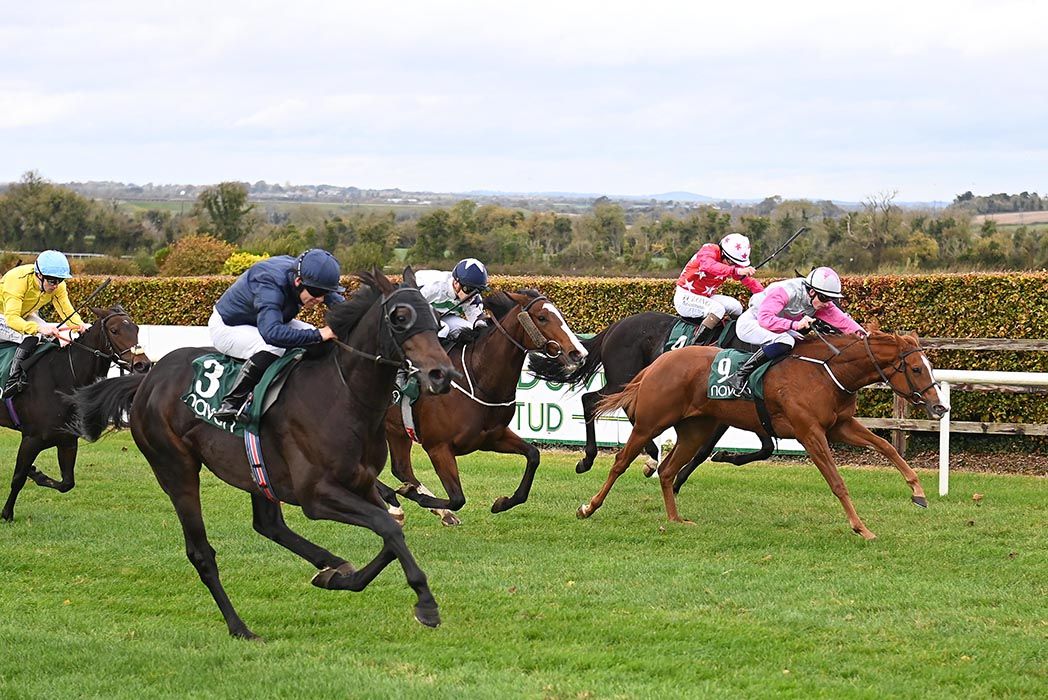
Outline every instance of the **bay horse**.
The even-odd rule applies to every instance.
[[[516,389],[526,356],[539,354],[570,369],[584,362],[587,352],[554,303],[534,289],[522,289],[515,293],[497,292],[485,298],[484,304],[489,325],[471,342],[457,342],[448,353],[452,361],[465,378],[464,383],[454,382],[453,391],[443,395],[423,395],[412,407],[416,433],[429,457],[448,497],[438,498],[418,481],[411,464],[411,439],[405,430],[401,407],[397,403],[389,409],[386,419],[387,436],[391,457],[391,473],[404,483],[398,493],[424,507],[434,510],[446,525],[459,525],[459,518],[449,511],[458,511],[465,503],[456,457],[479,450],[524,455],[526,463],[521,482],[511,496],[499,496],[490,507],[493,514],[504,511],[527,501],[540,460],[539,449],[522,439],[508,427],[516,409]],[[399,505],[393,494],[387,493],[387,500],[395,507]]]
[[[28,381],[26,387],[12,398],[10,408],[0,401],[0,425],[22,432],[15,463],[10,493],[0,513],[0,520],[13,521],[16,499],[28,479],[40,486],[66,493],[75,487],[74,469],[78,450],[78,438],[67,431],[66,427],[72,416],[72,408],[61,398],[76,389],[90,384],[105,376],[114,364],[125,370],[143,374],[151,365],[138,340],[138,327],[123,308],[117,305],[107,309],[90,307],[97,319],[89,328],[65,346],[40,352],[26,362]],[[33,463],[42,451],[56,446],[61,482],[39,471]]]
[[[906,479],[916,505],[927,508],[927,500],[916,474],[889,442],[872,433],[854,418],[857,390],[879,380],[913,405],[923,407],[933,419],[942,417],[949,409],[942,403],[931,365],[915,337],[872,331],[869,335],[821,336],[799,342],[791,355],[768,371],[764,379],[765,401],[774,432],[781,437],[793,437],[800,441],[842,504],[852,529],[867,540],[876,538],[858,516],[831,453],[828,440],[872,448],[888,458]],[[621,407],[635,424],[629,440],[617,454],[605,484],[593,498],[577,510],[577,517],[587,518],[602,505],[614,483],[641,450],[645,442],[672,426],[677,432],[677,443],[659,466],[658,473],[668,519],[681,523],[675,496],[686,475],[680,470],[724,424],[760,433],[761,423],[753,401],[734,399],[707,399],[707,386],[717,348],[689,347],[663,355],[637,376],[623,391],[604,400],[597,407],[598,415]]]
[[[615,322],[591,338],[582,341],[587,353],[585,361],[573,369],[540,356],[530,358],[529,369],[540,379],[575,386],[585,386],[603,365],[605,381],[604,386],[581,395],[586,436],[584,455],[576,464],[576,473],[585,473],[591,469],[598,453],[594,420],[598,403],[605,398],[621,391],[640,372],[664,353],[664,345],[670,332],[680,317],[660,312],[644,312],[628,316]],[[739,465],[767,458],[774,450],[774,443],[763,432],[759,434],[762,446],[756,453],[733,455],[722,452],[714,455],[717,460]],[[641,449],[646,456],[645,475],[652,476],[656,470],[659,451],[653,440],[649,440]],[[732,348],[751,351],[755,349],[733,338]],[[706,341],[707,346],[714,344],[721,330],[718,326],[717,333]],[[719,434],[711,443],[711,448],[720,439]]]
[[[277,399],[261,420],[261,448],[268,470],[268,486],[279,500],[270,500],[252,478],[242,438],[199,419],[180,399],[193,380],[192,360],[214,348],[182,348],[163,357],[148,375],[118,378],[96,384],[75,394],[79,434],[96,440],[108,425],[130,426],[133,437],[175,509],[182,526],[187,556],[219,607],[231,636],[252,639],[257,637],[237,614],[222,586],[213,548],[207,540],[200,502],[200,469],[205,464],[219,479],[250,494],[254,530],[308,561],[319,570],[311,582],[319,588],[361,591],[391,562],[398,559],[418,599],[413,614],[423,624],[435,628],[441,619],[425,575],[409,551],[401,528],[390,516],[374,485],[387,457],[383,421],[397,368],[407,366],[419,372],[424,392],[445,393],[457,374],[436,337],[437,321],[416,285],[413,270],[407,268],[399,288],[378,271],[358,274],[362,284],[347,301],[329,308],[325,318],[338,340],[313,347],[297,365]],[[374,559],[358,571],[350,563],[293,532],[283,520],[280,502],[299,506],[309,519],[327,519],[367,528],[382,537],[382,548]]]

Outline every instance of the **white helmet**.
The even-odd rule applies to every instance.
[[[723,255],[729,260],[739,266],[748,266],[750,254],[750,243],[748,239],[745,235],[737,233],[730,233],[720,240],[720,247]]]
[[[812,270],[805,279],[805,286],[814,291],[827,297],[838,298],[842,297],[842,288],[841,281],[838,275],[832,268],[826,267],[819,267]]]

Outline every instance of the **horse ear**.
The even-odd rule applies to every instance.
[[[109,314],[109,310],[97,307],[91,306],[91,310],[96,316],[99,319],[103,318]]]
[[[377,266],[373,266],[370,273],[372,277],[376,282],[379,289],[383,294],[387,294],[391,292],[395,289],[395,286]]]
[[[416,281],[415,274],[411,266],[409,265],[404,269],[403,276],[403,284],[406,286],[416,287],[418,286]]]

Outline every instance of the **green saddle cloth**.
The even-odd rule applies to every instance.
[[[0,381],[0,386],[4,385],[9,377],[10,369],[18,344],[13,343],[4,342],[0,344]],[[38,344],[33,356],[58,348],[58,343],[54,342],[43,341]]]
[[[755,369],[748,379],[749,397],[745,393],[740,397],[735,395],[726,384],[727,379],[737,372],[739,366],[749,358],[751,354],[732,350],[721,350],[715,357],[710,373],[707,389],[707,398],[714,399],[724,399],[755,398],[764,399],[763,384],[763,379],[772,363],[766,363]]]
[[[667,352],[689,346],[694,344],[701,331],[700,325],[679,318],[670,330],[664,342],[663,352]]]
[[[248,422],[235,424],[215,420],[214,414],[221,405],[222,400],[232,387],[244,361],[216,352],[199,356],[192,361],[193,377],[187,392],[180,398],[197,417],[214,426],[241,436],[247,431],[258,434],[261,418],[265,411],[275,400],[288,374],[306,352],[303,348],[290,349],[266,370],[254,390],[248,410]],[[264,397],[260,401],[255,397]]]

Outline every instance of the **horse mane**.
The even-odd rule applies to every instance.
[[[335,333],[338,338],[345,339],[374,303],[380,294],[377,281],[371,273],[362,272],[355,275],[362,283],[345,302],[331,306],[327,311],[325,317],[326,323]]]
[[[512,299],[507,293],[499,291],[490,295],[483,300],[483,304],[485,309],[491,312],[494,317],[501,320],[510,311],[517,306],[517,302]],[[518,289],[515,293],[526,296],[533,299],[543,295],[537,290],[529,288],[523,289]]]

